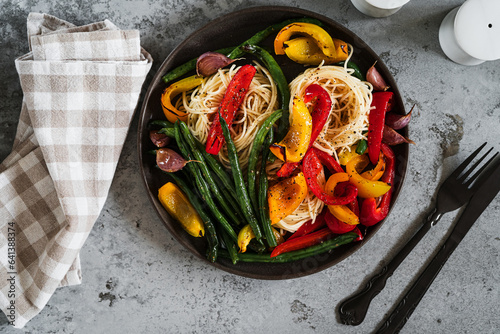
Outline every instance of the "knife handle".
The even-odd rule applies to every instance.
[[[427,218],[419,229],[389,263],[382,268],[380,272],[370,278],[364,289],[341,303],[339,309],[339,314],[342,322],[347,325],[351,325],[355,326],[361,324],[365,317],[369,306],[372,300],[384,289],[387,280],[425,235],[429,230],[433,226],[438,222],[443,214],[435,208]]]
[[[401,300],[393,311],[386,319],[382,325],[377,331],[376,334],[391,333],[398,333],[402,328],[410,317],[420,301],[423,297],[439,272],[458,245],[463,236],[452,233],[445,242],[438,252],[413,284],[409,290]]]

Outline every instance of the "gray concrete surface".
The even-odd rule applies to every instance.
[[[409,136],[418,144],[410,147],[410,159],[407,177],[398,202],[388,220],[375,236],[357,252],[336,266],[308,277],[282,281],[261,281],[234,276],[199,261],[174,240],[159,220],[148,200],[139,175],[136,151],[137,114],[134,120],[105,206],[81,253],[84,284],[58,289],[45,309],[22,330],[15,330],[7,326],[5,316],[0,316],[0,333],[280,333],[368,333],[374,331],[399,297],[446,236],[458,212],[447,214],[388,281],[386,289],[374,300],[363,324],[357,327],[348,327],[339,323],[335,310],[340,301],[359,288],[368,275],[380,269],[384,263],[411,234],[430,208],[437,184],[470,152],[485,141],[500,149],[500,61],[467,67],[456,64],[445,57],[438,42],[438,29],[443,18],[452,9],[462,4],[462,0],[413,0],[390,18],[376,19],[365,16],[356,10],[348,0],[286,1],[174,0],[125,1],[117,0],[80,1],[2,0],[0,4],[0,161],[10,152],[21,104],[22,95],[13,60],[27,51],[26,18],[30,11],[45,12],[77,24],[85,24],[107,18],[120,27],[140,29],[143,45],[155,59],[152,74],[175,46],[193,31],[220,15],[251,6],[272,4],[299,7],[321,13],[344,25],[365,40],[382,58],[394,75],[407,107],[416,106]],[[500,333],[500,327],[500,197],[496,199],[476,223],[450,259],[404,328],[402,333]]]

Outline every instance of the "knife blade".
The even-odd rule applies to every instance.
[[[500,191],[500,165],[497,160],[492,173],[487,178],[485,182],[473,196],[455,225],[450,236],[457,240],[459,242],[464,238],[466,234],[475,222],[489,205]]]
[[[488,173],[488,170],[483,174],[486,179],[467,205],[446,241],[435,256],[398,304],[394,310],[386,319],[376,333],[398,333],[407,321],[448,259],[475,222],[489,205],[500,191],[500,164],[497,160]]]

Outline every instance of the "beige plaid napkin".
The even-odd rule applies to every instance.
[[[135,30],[121,31],[108,20],[79,27],[46,14],[31,13],[28,18],[28,34],[31,52],[15,60],[24,96],[20,119],[12,152],[0,165],[0,306],[13,326],[20,328],[41,311],[57,287],[81,283],[79,253],[104,205],[144,80],[152,65],[152,58],[140,45],[139,32]]]

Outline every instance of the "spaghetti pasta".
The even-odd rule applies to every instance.
[[[268,70],[258,63],[254,63],[257,70],[242,104],[238,112],[235,116],[231,130],[233,140],[237,149],[242,168],[246,168],[251,147],[256,133],[262,124],[278,106],[277,95],[277,88]],[[239,67],[233,64],[229,69],[221,69],[215,74],[207,79],[189,95],[183,95],[180,108],[189,113],[187,124],[194,136],[205,144],[213,117],[232,77],[238,71]],[[219,152],[219,159],[225,166],[229,168],[229,161],[225,147]]]

